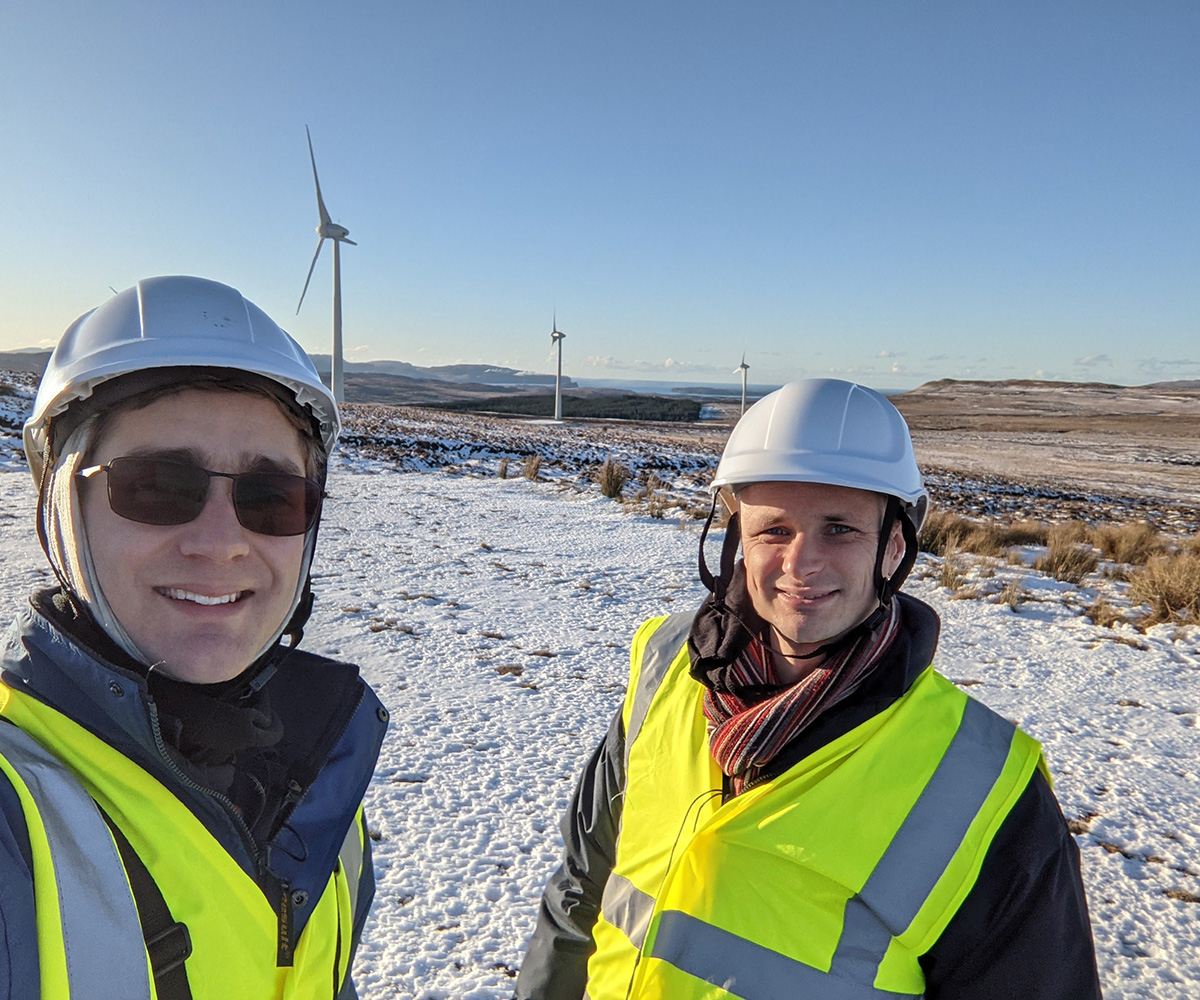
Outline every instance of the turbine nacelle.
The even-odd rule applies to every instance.
[[[336,240],[353,245],[357,245],[355,242],[348,239],[349,231],[345,227],[333,222],[329,222],[320,224],[315,230],[320,237]]]

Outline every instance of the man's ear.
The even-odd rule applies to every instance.
[[[906,548],[902,527],[899,518],[892,526],[881,569],[884,577],[890,579],[902,562]]]

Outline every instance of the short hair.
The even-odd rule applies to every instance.
[[[271,400],[299,435],[305,460],[305,475],[325,484],[328,460],[316,420],[306,411],[302,411],[283,386],[261,376],[248,377],[246,373],[214,370],[161,381],[116,400],[110,405],[97,407],[90,437],[89,453],[95,450],[112,420],[122,413],[144,408],[161,399],[185,390],[213,393],[228,393],[254,396]]]

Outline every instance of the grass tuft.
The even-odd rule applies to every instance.
[[[1106,525],[1094,530],[1092,541],[1105,557],[1119,564],[1145,565],[1152,557],[1166,552],[1165,541],[1155,527],[1144,520],[1120,525]]]
[[[1102,598],[1098,598],[1083,612],[1086,617],[1090,618],[1095,625],[1102,627],[1110,628],[1125,620],[1121,610]]]
[[[1200,552],[1184,550],[1176,553],[1165,553],[1151,557],[1145,565],[1131,575],[1129,598],[1136,603],[1149,605],[1151,612],[1137,624],[1145,626],[1167,622],[1186,624],[1200,623]]]
[[[949,550],[944,554],[938,576],[939,585],[952,591],[958,591],[965,581],[967,575],[962,567],[957,550]]]
[[[918,549],[937,555],[944,555],[951,550],[1001,558],[1011,547],[1030,544],[1045,545],[1047,537],[1047,527],[1039,522],[1027,519],[1010,524],[988,521],[974,521],[949,511],[935,510],[929,514],[918,537]]]
[[[1015,613],[1028,597],[1028,593],[1018,580],[1013,580],[1008,582],[1001,591],[999,595],[999,602],[1005,604]]]
[[[615,499],[619,499],[631,477],[630,470],[619,462],[615,462],[609,457],[599,468],[596,474],[596,478],[603,496]]]
[[[1087,540],[1088,536],[1087,526],[1077,520],[1053,524],[1048,531],[1047,543],[1049,551],[1035,562],[1034,568],[1061,581],[1078,585],[1089,574],[1095,572],[1099,564],[1099,558]]]
[[[507,455],[501,459],[498,468],[498,478],[503,479],[507,479],[510,459]]]
[[[524,460],[523,465],[523,473],[526,478],[532,481],[537,481],[542,463],[542,459],[541,455],[537,453],[529,454]]]

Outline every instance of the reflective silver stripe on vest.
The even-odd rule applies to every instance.
[[[625,766],[628,773],[630,749],[640,730],[648,713],[650,705],[671,664],[679,653],[690,632],[694,614],[682,613],[669,616],[650,636],[644,649],[638,683],[630,713],[629,723],[625,736]]]
[[[953,857],[1004,768],[1016,728],[972,698],[968,699],[960,725],[939,765],[858,895],[847,902],[842,935],[832,963],[831,974],[862,983],[872,983],[892,938],[900,935],[911,924]]]
[[[650,954],[698,978],[747,1000],[779,1000],[784,997],[800,1000],[896,1000],[921,996],[879,990],[870,986],[838,979],[819,970],[678,911],[664,911]]]
[[[357,906],[364,852],[360,838],[361,824],[360,816],[356,815],[339,852],[339,859],[348,885],[350,902],[350,911],[353,923],[357,915]]]
[[[655,898],[640,890],[626,878],[614,872],[610,874],[603,892],[601,910],[606,920],[621,930],[637,949],[641,950],[653,913]]]
[[[91,1000],[151,1000],[146,950],[136,906],[110,832],[93,800],[69,769],[16,726],[0,720],[0,751],[24,782],[34,800],[48,840],[59,898],[59,921],[64,942],[70,997]]]

